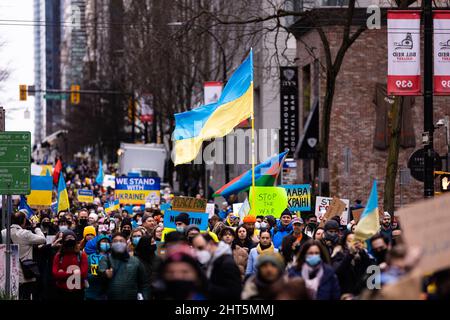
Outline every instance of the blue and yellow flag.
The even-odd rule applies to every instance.
[[[105,203],[104,208],[106,213],[111,213],[113,211],[117,211],[121,208],[120,207],[119,199],[116,199],[116,200]]]
[[[21,195],[20,197],[19,210],[26,210],[27,212],[27,218],[30,219],[34,214],[33,210],[31,209],[27,203],[25,196]]]
[[[53,179],[51,175],[43,176],[39,176],[31,175],[31,193],[27,197],[27,201],[28,205],[33,206],[50,206],[52,203],[52,199]]]
[[[253,53],[251,50],[250,54],[234,73],[229,81],[226,85],[218,102],[200,107],[183,113],[175,114],[176,127],[173,133],[174,147],[175,165],[186,163],[194,160],[200,150],[203,141],[224,136],[231,132],[234,128],[242,122],[250,117],[253,111]]]
[[[98,173],[96,177],[96,183],[100,185],[102,185],[103,184],[104,176],[102,160],[99,160],[99,166]]]
[[[69,203],[68,195],[67,191],[66,186],[62,172],[60,172],[60,174],[58,184],[58,191],[57,210],[58,214],[59,212],[68,210],[70,206]]]
[[[355,229],[355,238],[359,240],[364,241],[370,238],[378,233],[380,229],[380,225],[378,209],[378,201],[377,184],[376,180],[375,180],[366,206]]]

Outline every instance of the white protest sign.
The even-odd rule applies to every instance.
[[[206,209],[206,213],[208,213],[208,217],[210,218],[214,215],[215,211],[215,204],[213,203],[207,203]]]
[[[317,196],[316,199],[315,214],[318,219],[319,222],[321,222],[323,217],[328,209],[333,199],[334,198],[328,197],[323,197]],[[350,201],[347,199],[340,199],[341,201],[345,203],[346,207],[342,213],[340,214],[341,220],[341,225],[347,225],[348,223],[349,210],[350,206]]]
[[[103,187],[107,188],[108,187],[112,187],[110,188],[115,189],[115,176],[113,175],[106,175],[108,174],[104,175],[103,186]]]

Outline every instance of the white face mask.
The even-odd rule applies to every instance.
[[[261,229],[261,223],[260,222],[256,222],[255,225],[255,229],[259,229],[257,230]]]
[[[262,222],[260,227],[262,228],[260,229],[265,229],[269,226],[268,225],[266,222]]]
[[[197,258],[198,260],[202,265],[206,265],[211,259],[211,255],[209,251],[205,250],[196,250]]]

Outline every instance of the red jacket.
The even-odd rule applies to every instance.
[[[68,252],[63,255],[61,260],[59,251],[55,256],[53,262],[52,273],[54,278],[56,282],[56,286],[61,289],[68,290],[82,290],[85,286],[85,281],[88,275],[88,259],[86,253],[82,252],[78,253],[72,252]],[[70,269],[74,270],[76,265],[79,268],[81,277],[77,280],[70,271]],[[70,288],[67,287],[69,283]]]

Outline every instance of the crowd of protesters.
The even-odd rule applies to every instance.
[[[29,218],[27,210],[16,210],[12,216],[11,243],[19,245],[20,271],[19,299],[28,300],[140,300],[176,299],[195,300],[234,300],[281,299],[326,300],[376,298],[376,290],[369,291],[370,266],[378,267],[381,273],[379,278],[381,286],[396,283],[412,269],[416,260],[410,258],[411,253],[403,242],[400,225],[396,217],[386,212],[380,220],[381,226],[379,234],[364,242],[357,240],[354,233],[355,222],[351,216],[349,225],[341,225],[341,219],[337,216],[321,223],[313,213],[293,213],[285,208],[279,219],[269,216],[247,216],[242,219],[232,209],[232,203],[223,202],[209,219],[208,232],[202,232],[198,226],[189,224],[189,216],[184,212],[175,217],[176,231],[165,232],[163,222],[164,213],[158,205],[132,206],[121,205],[121,209],[106,213],[103,205],[114,198],[114,190],[95,184],[95,172],[85,164],[74,168],[65,168],[64,173],[71,206],[67,212],[54,212],[50,209],[37,211]],[[423,299],[448,299],[450,295],[449,270],[423,277]],[[93,204],[78,203],[75,196],[77,189],[92,189],[95,197]],[[165,189],[160,202],[170,202],[172,191]],[[2,230],[2,243],[6,242],[6,230]]]

